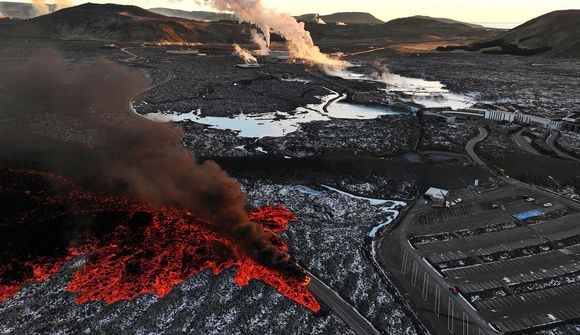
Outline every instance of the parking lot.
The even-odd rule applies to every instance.
[[[453,208],[441,208],[423,200],[412,209],[404,230],[410,248],[403,260],[402,272],[410,274],[411,286],[420,287],[422,277],[432,273],[448,286],[442,288],[451,290],[447,319],[456,321],[455,329],[448,327],[449,333],[472,334],[495,332],[504,333],[518,333],[531,329],[580,319],[580,302],[577,298],[580,293],[580,228],[577,224],[580,220],[580,205],[542,190],[526,188],[515,184],[508,184],[492,190],[449,195],[451,201],[460,196],[464,198]],[[476,329],[475,324],[466,320],[473,311],[486,323],[490,325],[489,329]],[[438,294],[434,291],[435,300],[441,300],[441,287]],[[422,292],[429,291],[423,285]],[[463,332],[457,332],[458,324]],[[465,313],[464,319],[457,316]],[[469,306],[463,309],[457,305]],[[472,330],[467,329],[471,324]]]

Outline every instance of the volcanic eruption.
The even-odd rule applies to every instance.
[[[213,161],[200,162],[179,144],[183,134],[180,128],[147,120],[130,112],[128,105],[134,96],[148,87],[147,82],[124,67],[104,60],[89,64],[65,66],[56,52],[43,52],[21,66],[0,69],[0,105],[5,107],[0,112],[0,161],[11,167],[24,167],[28,169],[5,169],[0,188],[3,200],[14,205],[2,223],[3,245],[14,246],[1,249],[0,300],[13,295],[24,282],[44,280],[56,272],[63,263],[75,256],[91,252],[84,269],[76,273],[68,289],[79,294],[79,302],[98,299],[109,301],[134,298],[137,294],[155,292],[162,297],[174,285],[207,268],[217,273],[234,265],[239,265],[236,282],[245,285],[250,278],[258,278],[279,289],[286,295],[314,310],[318,309],[316,301],[302,284],[307,281],[306,274],[288,257],[286,245],[275,235],[282,227],[274,228],[258,214],[249,214],[245,209],[247,199],[236,182]],[[273,221],[278,223],[292,219],[291,214],[278,209]],[[39,251],[33,242],[36,235],[44,241]]]

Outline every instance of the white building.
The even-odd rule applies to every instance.
[[[445,201],[446,199],[449,195],[449,191],[432,187],[424,194],[425,198],[435,201]]]
[[[485,110],[485,119],[490,120],[501,122],[517,123],[526,125],[530,125],[552,130],[559,130],[562,128],[563,122],[559,120],[554,120],[537,116],[525,114],[503,111],[497,111]]]

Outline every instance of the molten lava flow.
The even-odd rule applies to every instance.
[[[84,267],[74,273],[66,291],[77,293],[77,303],[100,300],[111,303],[121,300],[130,300],[141,294],[153,293],[160,297],[167,295],[175,285],[204,270],[210,270],[216,275],[227,269],[238,266],[235,282],[241,286],[246,285],[253,279],[260,280],[277,289],[285,296],[316,312],[321,308],[306,286],[308,278],[292,278],[258,264],[242,254],[227,240],[211,230],[211,222],[196,217],[185,211],[146,204],[129,197],[119,196],[105,196],[81,190],[72,183],[61,177],[29,170],[0,171],[0,205],[6,213],[0,220],[0,302],[18,293],[23,285],[30,282],[42,282],[58,272],[65,263],[80,255],[87,255]],[[282,251],[289,249],[284,241],[274,233],[284,232],[289,221],[296,220],[292,214],[280,206],[263,208],[248,215],[251,220],[261,224],[272,236],[272,243]]]

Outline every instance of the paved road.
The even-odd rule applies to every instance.
[[[559,157],[570,160],[580,161],[580,159],[574,157],[566,153],[559,149],[555,142],[560,135],[560,133],[556,131],[552,131],[549,137],[547,138],[546,142],[547,144]]]
[[[331,308],[346,324],[350,326],[357,335],[376,335],[381,333],[365,318],[353,307],[345,301],[333,290],[326,285],[320,280],[311,274],[307,273],[312,279],[308,287],[317,298]]]
[[[476,145],[482,141],[488,136],[488,132],[487,131],[484,127],[480,126],[478,126],[479,134],[468,142],[465,149],[467,153],[476,164],[485,169],[486,169],[490,170],[480,157],[476,154],[474,149]]]

